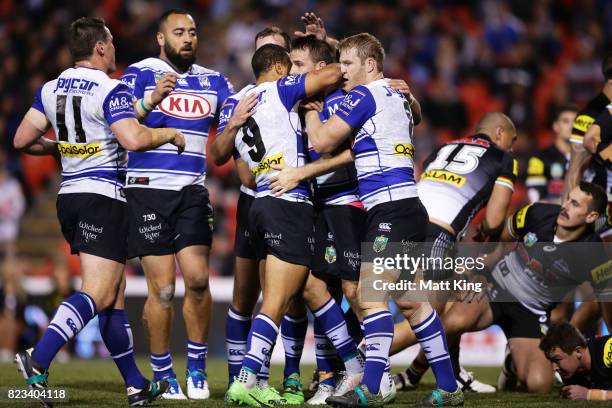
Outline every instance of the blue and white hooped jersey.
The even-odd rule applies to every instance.
[[[86,67],[68,68],[57,79],[47,82],[38,89],[32,107],[45,114],[55,131],[62,164],[62,181],[59,194],[80,193],[93,193],[124,201],[121,190],[124,184],[127,161],[126,151],[118,142],[110,127],[114,122],[127,118],[135,118],[130,89],[118,80],[112,79],[100,70]]]
[[[412,143],[413,123],[412,113],[408,102],[400,92],[388,86],[385,78],[371,82],[367,85],[360,85],[352,89],[337,109],[336,114],[356,131],[353,148],[356,158],[355,164],[358,179],[360,200],[368,211],[378,204],[409,198],[417,197],[413,168],[414,148]]]
[[[355,164],[351,163],[330,173],[319,176],[313,181],[314,197],[315,204],[323,205],[343,205],[354,204],[359,201],[359,196]],[[318,114],[322,122],[326,122],[331,116],[335,114],[340,104],[346,96],[346,92],[338,88],[326,96],[323,102],[323,111]],[[309,142],[308,156],[310,161],[318,160],[321,156],[313,149]]]
[[[236,135],[235,146],[240,156],[247,164],[255,176],[257,187],[256,198],[272,195],[269,188],[270,180],[278,171],[271,168],[271,164],[284,164],[295,167],[302,167],[305,163],[305,156],[301,122],[296,109],[299,102],[306,96],[305,87],[305,75],[292,75],[273,82],[268,82],[255,86],[249,85],[227,101],[223,107],[219,127],[223,129],[239,100],[247,94],[257,93],[258,97],[255,114],[249,118]],[[295,189],[291,190],[279,197],[285,200],[297,202],[310,202],[310,183],[303,181]]]
[[[148,114],[143,123],[151,128],[177,128],[185,137],[185,150],[181,155],[177,155],[177,148],[169,143],[150,151],[129,153],[126,188],[138,187],[171,190],[180,190],[187,185],[204,185],[206,173],[206,147],[209,131],[225,99],[234,93],[229,80],[219,73],[194,64],[187,72],[178,75],[176,87],[153,111]],[[135,99],[139,99],[154,91],[157,81],[168,72],[176,72],[167,62],[158,58],[149,58],[129,66],[122,77],[122,81],[130,87]]]

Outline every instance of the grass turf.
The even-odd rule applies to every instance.
[[[55,387],[63,387],[69,389],[70,403],[57,403],[55,407],[127,407],[127,401],[123,384],[112,360],[74,360],[66,364],[55,363],[50,370],[50,386]],[[606,403],[568,401],[559,399],[557,387],[552,393],[547,395],[530,395],[522,393],[467,394],[465,406],[471,407],[555,407],[563,405],[573,407],[604,407]],[[224,360],[212,359],[208,362],[208,379],[212,394],[211,401],[157,401],[152,405],[156,407],[177,407],[182,406],[201,407],[228,407],[223,398],[227,383],[227,369]],[[398,397],[395,403],[388,406],[395,408],[410,406],[421,398],[434,387],[433,377],[428,372],[418,390],[406,392],[398,391]],[[24,387],[24,383],[14,364],[0,364],[0,388]],[[484,382],[495,384],[499,368],[473,368],[476,378]],[[279,389],[282,378],[282,367],[273,365],[271,375],[272,385]],[[23,402],[0,400],[0,406],[31,407],[40,406],[35,402]],[[303,385],[307,388],[313,368],[309,366],[302,366]],[[176,359],[174,364],[176,373],[184,373],[185,359]],[[147,359],[142,358],[137,361],[145,374],[150,374]],[[184,386],[184,375],[178,374],[182,386]]]

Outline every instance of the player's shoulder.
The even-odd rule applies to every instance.
[[[259,87],[257,86],[253,83],[247,85],[233,95],[227,98],[226,102],[237,102],[239,101],[251,91]]]
[[[518,221],[522,220],[539,221],[547,222],[550,218],[554,217],[555,219],[559,212],[561,207],[560,205],[552,203],[537,202],[535,203],[525,205],[515,212],[515,217]]]
[[[606,107],[610,102],[607,96],[602,92],[601,92],[587,103],[586,107],[581,111],[577,114],[579,115],[583,114],[587,114],[592,117],[597,117]]]
[[[134,69],[142,71],[145,70],[166,71],[171,68],[168,63],[159,58],[154,57],[150,57],[134,63],[129,66],[127,70],[132,70]]]
[[[201,75],[214,76],[223,77],[223,75],[219,72],[205,67],[197,64],[192,64],[189,73],[195,75]]]

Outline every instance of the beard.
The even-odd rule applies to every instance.
[[[182,56],[180,53],[181,49],[177,50],[173,49],[168,43],[164,43],[164,51],[166,56],[171,63],[182,71],[187,71],[191,65],[195,62],[195,51],[193,49],[191,56]]]

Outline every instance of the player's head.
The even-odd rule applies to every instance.
[[[267,27],[256,34],[255,39],[255,49],[258,49],[264,45],[269,44],[273,44],[282,47],[287,51],[291,51],[291,40],[288,34],[282,30],[278,27],[274,26],[269,26],[271,27]]]
[[[545,336],[541,339],[539,347],[544,353],[547,359],[549,359],[553,365],[553,369],[558,372],[563,379],[569,379],[577,373],[583,371],[585,353],[588,353],[587,342],[580,332],[573,326],[567,322],[561,322],[559,323],[551,324]]]
[[[335,59],[333,50],[326,42],[318,39],[313,35],[308,35],[294,40],[291,46],[290,58],[292,63],[291,74],[304,74],[314,70],[323,68],[328,64],[333,63]]]
[[[511,119],[503,113],[499,112],[489,112],[484,115],[477,124],[476,132],[488,135],[493,142],[500,148],[506,151],[510,151],[517,138],[516,129]]]
[[[573,125],[573,123],[578,111],[577,107],[573,105],[564,105],[558,109],[555,119],[552,125],[552,128],[557,138],[560,138],[568,142],[569,142]]]
[[[382,72],[385,55],[384,50],[379,40],[369,33],[361,33],[346,38],[341,41],[338,46],[340,57],[341,70],[345,81],[344,89],[348,91],[358,85],[368,83],[368,78],[372,78]]]
[[[562,227],[567,230],[574,230],[588,226],[593,226],[595,221],[602,215],[605,214],[607,203],[607,197],[603,189],[596,184],[582,181],[577,186],[569,192],[563,203],[557,219],[557,225]]]
[[[104,66],[107,73],[110,73],[116,70],[115,59],[115,48],[112,41],[113,39],[112,35],[106,26],[104,20],[97,18],[83,17],[74,21],[70,26],[68,43],[70,52],[75,62],[90,60],[94,60]]]
[[[157,40],[160,50],[161,57],[166,59],[179,69],[184,71],[188,69],[195,61],[198,44],[196,26],[193,17],[185,11],[177,9],[167,10],[160,18],[158,25]]]
[[[256,80],[265,75],[269,77],[266,80],[273,81],[288,75],[291,68],[291,61],[287,52],[283,47],[272,44],[267,44],[257,49],[252,58],[251,64]]]

